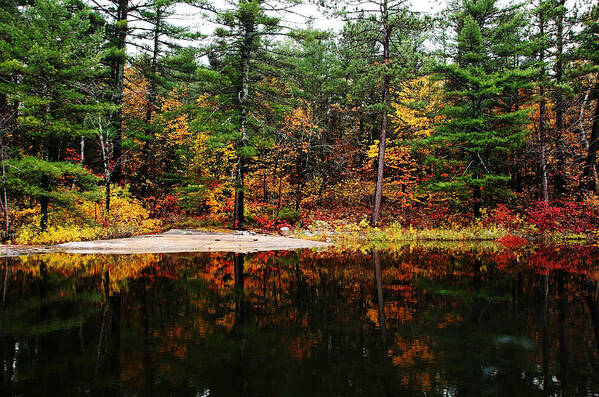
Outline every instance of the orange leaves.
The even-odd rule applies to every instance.
[[[293,111],[285,116],[284,123],[282,131],[289,136],[298,136],[298,134],[303,136],[318,135],[318,126],[314,121],[314,117],[312,109],[305,106],[295,107]]]
[[[143,119],[146,114],[148,103],[148,96],[150,85],[148,81],[134,68],[126,68],[124,72],[123,102],[123,106],[122,110],[124,119]]]
[[[189,91],[181,86],[175,88],[167,94],[166,98],[162,98],[160,109],[162,116],[158,122],[163,126],[164,130],[163,134],[165,135],[166,141],[176,145],[177,143],[186,144],[186,140],[191,137],[191,132],[188,125],[190,117],[182,109],[185,104],[184,101]]]
[[[436,82],[431,82],[427,76],[407,82],[404,89],[395,92],[395,99],[392,105],[394,112],[390,116],[391,121],[394,125],[397,138],[406,139],[423,138],[431,135],[434,127],[440,117],[436,113],[442,106],[440,94],[440,83]]]

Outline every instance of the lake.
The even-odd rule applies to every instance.
[[[405,246],[379,252],[335,249],[324,251],[269,252],[252,254],[78,255],[56,254],[0,259],[0,359],[1,395],[120,396],[389,396],[393,395],[462,396],[599,395],[599,248],[590,246],[529,246],[514,248],[453,243]]]

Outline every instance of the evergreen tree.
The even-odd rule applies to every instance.
[[[599,6],[595,5],[583,18],[584,27],[576,36],[579,46],[575,51],[575,56],[581,63],[573,73],[578,76],[587,75],[596,75],[599,71],[599,42],[597,38],[599,34]],[[587,89],[589,101],[596,100],[594,112],[593,112],[591,133],[589,139],[587,139],[583,130],[581,133],[587,141],[587,153],[585,157],[583,166],[582,177],[580,185],[583,190],[592,191],[599,191],[599,186],[596,185],[597,181],[596,161],[597,153],[599,146],[599,83],[596,76],[594,79],[589,79],[590,83]]]
[[[63,159],[67,146],[79,140],[81,136],[94,134],[92,130],[85,126],[86,115],[97,110],[96,104],[87,102],[84,86],[101,73],[99,49],[103,34],[93,23],[93,15],[83,4],[75,0],[36,0],[21,8],[21,15],[11,24],[3,21],[0,25],[1,51],[6,57],[2,65],[3,72],[14,77],[9,83],[4,84],[1,88],[9,103],[18,104],[18,114],[16,118],[16,139],[21,149],[16,156],[26,156],[27,169],[50,169]],[[48,206],[56,196],[48,192],[56,191],[57,172],[41,173],[38,178],[23,177],[19,180],[37,185],[28,190],[20,186],[17,191],[40,192],[32,196],[39,200],[42,215],[40,226],[43,231],[47,226]],[[55,166],[65,174],[77,174],[72,167]],[[29,172],[23,168],[24,175]]]
[[[145,116],[142,124],[136,124],[135,137],[142,142],[142,166],[139,174],[135,180],[135,189],[141,196],[146,197],[152,190],[152,182],[166,182],[148,180],[148,175],[155,175],[159,173],[157,161],[153,158],[152,154],[157,152],[154,141],[158,127],[153,121],[153,117],[157,109],[159,95],[165,93],[173,87],[173,82],[168,80],[169,75],[185,70],[192,76],[196,66],[193,57],[195,53],[192,48],[184,48],[181,44],[202,36],[168,22],[176,13],[176,6],[182,1],[164,0],[156,0],[139,12],[139,18],[146,23],[148,27],[140,28],[133,34],[139,41],[136,45],[139,49],[143,50],[143,54],[133,61],[132,65],[149,84],[146,103]]]
[[[409,10],[406,0],[363,0],[355,11],[343,9],[342,13],[346,15],[350,21],[346,26],[344,32],[350,42],[355,62],[364,63],[359,69],[358,76],[360,83],[355,86],[362,91],[365,86],[376,86],[380,93],[376,102],[367,105],[381,115],[376,180],[371,219],[371,224],[377,224],[380,219],[385,161],[385,150],[388,132],[392,88],[401,89],[401,81],[413,77],[421,63],[421,57],[424,27],[423,21]]]
[[[103,56],[102,61],[109,69],[109,73],[105,74],[105,86],[103,90],[103,101],[110,102],[116,105],[110,115],[111,124],[110,128],[114,143],[113,153],[114,161],[114,168],[111,177],[118,180],[122,179],[122,165],[123,161],[122,148],[122,139],[126,139],[123,132],[124,121],[122,111],[124,79],[124,71],[128,59],[127,52],[127,45],[138,46],[137,39],[130,40],[134,30],[131,21],[140,19],[140,15],[149,5],[146,0],[91,0],[91,5],[96,12],[105,19],[105,34],[103,46]]]
[[[268,77],[277,77],[278,62],[269,48],[275,48],[271,38],[287,35],[282,26],[280,15],[285,14],[293,5],[298,4],[298,0],[240,0],[232,4],[230,9],[216,10],[215,22],[222,26],[215,30],[216,39],[209,53],[212,65],[221,71],[232,84],[233,91],[228,90],[221,93],[228,95],[228,100],[234,111],[235,131],[225,128],[222,138],[234,142],[237,154],[237,160],[234,173],[235,199],[233,222],[234,228],[242,228],[245,221],[244,214],[245,180],[249,159],[256,154],[256,145],[260,138],[260,133],[267,127],[253,116],[262,103],[258,98],[263,99],[263,93],[270,89],[265,85],[257,86]],[[256,95],[260,89],[262,95]]]
[[[478,218],[482,205],[492,199],[507,193],[506,184],[510,179],[507,173],[506,160],[510,152],[521,145],[525,132],[526,112],[511,105],[516,102],[512,96],[520,88],[529,86],[528,82],[534,70],[521,68],[514,60],[519,58],[524,49],[519,43],[520,31],[527,23],[523,12],[516,6],[500,8],[496,0],[465,0],[455,6],[452,14],[455,40],[450,63],[438,65],[439,78],[444,81],[445,99],[447,104],[442,111],[445,120],[437,126],[436,131],[426,142],[436,149],[435,167],[436,177],[428,186],[436,190],[458,193],[461,197],[473,199],[473,213]]]
[[[326,188],[342,178],[350,165],[333,151],[338,142],[357,145],[357,142],[350,142],[351,137],[346,133],[350,128],[350,119],[341,117],[340,106],[346,103],[346,96],[348,88],[348,81],[345,77],[346,71],[343,60],[339,58],[339,49],[332,33],[309,28],[292,34],[298,44],[291,48],[290,66],[287,78],[292,88],[292,97],[298,99],[296,106],[312,116],[312,122],[315,127],[310,135],[300,132],[289,136],[290,131],[286,129],[287,134],[281,134],[281,141],[294,140],[288,143],[296,146],[296,165],[292,171],[296,185],[296,211],[300,210],[301,188],[309,176],[320,178],[319,197]],[[302,145],[307,147],[299,149]]]

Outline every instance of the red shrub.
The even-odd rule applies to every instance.
[[[516,247],[526,245],[529,241],[525,239],[520,237],[509,234],[496,240],[499,243],[507,247]]]
[[[515,228],[521,226],[522,218],[517,215],[516,211],[512,210],[503,204],[499,204],[497,207],[489,212],[488,217],[485,218],[484,222],[485,226],[490,224],[499,225],[510,228]]]
[[[571,202],[564,201],[551,203],[539,202],[534,203],[526,212],[526,219],[529,223],[538,227],[540,231],[552,230],[557,231],[561,231],[582,232],[596,229],[598,220],[594,208],[587,203]]]

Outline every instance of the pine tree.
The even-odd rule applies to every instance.
[[[424,23],[416,14],[411,12],[405,0],[365,0],[359,2],[355,11],[344,8],[342,12],[349,21],[344,32],[349,42],[357,62],[366,62],[360,69],[367,73],[358,72],[359,80],[367,84],[357,84],[358,90],[363,90],[365,86],[376,86],[381,95],[375,103],[368,103],[369,107],[381,115],[376,180],[371,219],[371,224],[378,224],[381,214],[385,160],[385,150],[389,126],[389,117],[392,88],[401,89],[401,81],[413,77],[421,64],[421,46],[423,41]],[[350,2],[355,6],[357,2]]]
[[[98,51],[102,38],[102,33],[93,22],[93,15],[83,4],[75,0],[36,0],[21,8],[19,17],[12,23],[1,22],[0,27],[0,46],[5,57],[2,67],[2,72],[15,77],[1,88],[9,103],[18,104],[15,138],[21,148],[18,154],[27,167],[21,168],[23,175],[16,174],[13,179],[36,185],[26,188],[20,183],[18,187],[8,186],[14,192],[24,192],[39,201],[42,213],[40,226],[43,231],[47,226],[48,206],[56,197],[58,174],[83,175],[86,171],[76,171],[71,165],[59,166],[64,157],[65,148],[85,135],[92,135],[93,131],[85,126],[85,117],[96,110],[96,104],[87,102],[84,85],[102,72],[99,62],[100,56]],[[25,177],[29,170],[52,168],[48,173],[41,172],[38,177]]]
[[[122,165],[123,161],[122,146],[126,145],[123,127],[125,121],[122,113],[124,78],[125,67],[128,60],[127,51],[127,45],[138,46],[137,39],[131,40],[134,28],[130,21],[140,19],[140,14],[150,5],[144,0],[110,0],[100,1],[92,0],[91,4],[94,10],[104,19],[105,31],[102,62],[108,67],[109,72],[104,75],[103,101],[110,102],[116,105],[110,115],[110,128],[114,146],[113,150],[114,164],[112,178],[119,180],[122,178]]]
[[[141,177],[137,181],[136,190],[146,198],[153,187],[147,181],[147,176],[156,174],[157,170],[151,155],[155,150],[153,146],[158,126],[153,123],[153,118],[158,106],[158,97],[173,87],[168,80],[169,74],[189,65],[189,60],[185,58],[176,58],[172,56],[178,53],[181,54],[181,50],[194,51],[190,48],[184,48],[182,44],[201,37],[201,35],[189,32],[188,30],[170,23],[169,19],[176,15],[176,6],[182,2],[171,0],[155,0],[144,9],[139,12],[139,18],[148,25],[143,28],[137,28],[137,32],[132,33],[138,41],[136,45],[144,53],[133,61],[132,65],[149,84],[147,95],[145,116],[140,130],[138,129],[136,136],[142,143],[142,164],[140,172]]]
[[[599,34],[599,6],[595,5],[583,18],[584,27],[576,36],[579,46],[575,51],[575,56],[581,63],[579,67],[573,73],[577,75],[590,75],[599,73],[599,42],[597,38]],[[581,183],[581,189],[589,191],[599,191],[599,186],[596,186],[596,163],[597,151],[599,147],[599,83],[596,77],[588,88],[589,93],[588,98],[589,101],[596,100],[595,108],[593,113],[591,134],[588,139],[587,152],[584,162],[583,167]]]
[[[231,134],[230,128],[225,128],[222,137],[234,143],[237,155],[234,174],[235,200],[233,218],[233,228],[242,228],[245,222],[244,216],[245,178],[249,161],[256,153],[256,143],[261,140],[260,135],[267,126],[257,120],[252,113],[260,108],[261,104],[258,100],[258,85],[269,77],[277,77],[280,65],[269,49],[276,46],[272,41],[273,37],[285,36],[288,32],[283,29],[280,16],[300,1],[296,0],[240,0],[230,5],[230,9],[216,10],[215,22],[221,26],[215,30],[215,43],[209,50],[209,57],[214,68],[219,70],[232,85],[233,91],[227,90],[222,93],[234,111],[235,131]],[[264,85],[260,85],[261,91],[268,88]],[[265,97],[262,91],[260,97]]]
[[[455,41],[452,62],[438,65],[438,77],[444,81],[445,100],[447,104],[442,111],[443,121],[438,125],[434,134],[425,142],[435,147],[437,156],[434,160],[435,178],[429,185],[431,189],[457,193],[463,198],[472,198],[474,215],[478,217],[482,205],[490,200],[507,193],[506,184],[510,179],[507,173],[506,160],[510,152],[521,145],[525,130],[526,112],[505,104],[515,103],[513,96],[517,89],[529,86],[527,82],[534,70],[521,68],[514,60],[521,56],[523,49],[519,44],[520,30],[527,24],[523,12],[517,7],[499,8],[496,0],[464,0],[452,12]]]

